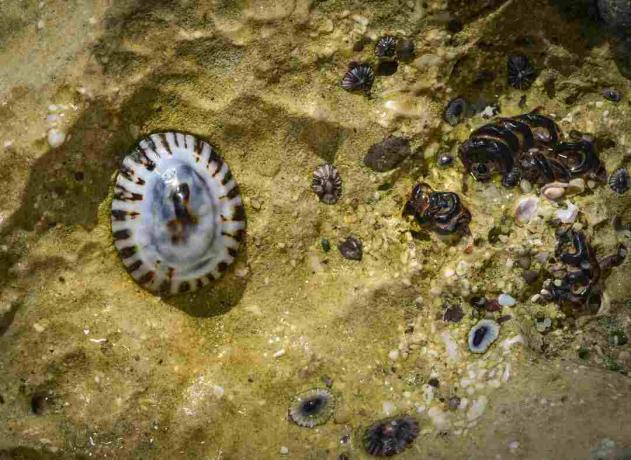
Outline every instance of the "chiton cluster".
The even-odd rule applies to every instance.
[[[459,149],[459,156],[465,168],[465,174],[471,174],[477,181],[489,181],[495,173],[501,175],[503,186],[512,187],[518,184],[520,179],[526,179],[534,184],[542,185],[554,182],[566,183],[575,178],[584,177],[602,182],[606,182],[606,172],[596,153],[593,142],[586,138],[573,141],[563,141],[560,129],[551,118],[534,111],[514,117],[498,119],[475,130]]]

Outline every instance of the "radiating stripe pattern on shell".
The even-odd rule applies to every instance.
[[[191,135],[177,132],[154,133],[140,140],[136,147],[124,160],[116,181],[111,217],[114,244],[131,276],[146,289],[164,294],[170,294],[196,290],[219,278],[235,259],[245,231],[245,214],[238,187],[227,165],[210,144]]]

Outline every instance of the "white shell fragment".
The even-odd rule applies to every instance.
[[[511,307],[515,305],[516,305],[517,301],[510,295],[505,293],[503,293],[498,296],[498,303],[502,306]]]
[[[48,131],[47,135],[47,139],[48,143],[52,148],[56,148],[62,145],[66,138],[66,134],[58,129],[53,128]]]
[[[126,267],[134,279],[145,288],[154,292],[169,293],[192,291],[210,283],[211,279],[218,279],[234,260],[245,230],[245,214],[237,185],[224,161],[209,144],[191,135],[173,132],[153,134],[141,140],[138,145],[124,160],[116,181],[111,218],[114,243]]]
[[[579,212],[579,208],[571,202],[567,200],[567,208],[563,209],[556,210],[556,216],[561,223],[569,224],[574,222],[577,217]]]
[[[515,216],[516,220],[520,223],[525,224],[531,221],[537,214],[539,207],[539,199],[534,196],[528,196],[521,199],[517,205],[515,212]]]

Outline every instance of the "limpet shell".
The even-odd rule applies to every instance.
[[[289,408],[289,419],[299,426],[311,428],[325,423],[332,417],[335,406],[335,399],[332,393],[328,390],[324,388],[315,388],[299,394],[295,397]]]
[[[245,215],[238,187],[227,165],[210,144],[191,135],[178,132],[165,132],[153,134],[140,140],[137,146],[124,160],[116,181],[111,217],[114,244],[127,270],[137,282],[150,291],[170,294],[196,290],[220,277],[234,260],[245,232]]]

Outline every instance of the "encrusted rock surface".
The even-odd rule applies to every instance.
[[[456,149],[489,115],[511,116],[540,107],[567,131],[591,132],[609,173],[631,155],[631,89],[619,41],[590,15],[585,1],[393,1],[368,2],[299,0],[74,2],[23,2],[0,0],[0,383],[0,459],[120,458],[315,459],[362,456],[360,433],[376,419],[411,412],[420,422],[419,438],[401,459],[586,458],[607,439],[620,449],[631,448],[631,381],[629,261],[611,271],[599,315],[573,318],[536,295],[553,268],[555,213],[566,206],[542,199],[530,219],[515,223],[515,208],[525,193],[493,183],[470,183],[466,194],[462,189],[462,163],[438,168],[436,156]],[[209,289],[164,300],[143,290],[126,273],[112,244],[109,216],[115,171],[140,134],[166,130],[184,130],[209,140],[223,155],[240,185],[248,221],[247,241],[233,268]],[[576,223],[589,235],[599,255],[607,255],[621,242],[631,248],[631,196],[591,184],[570,199],[579,211]],[[400,215],[410,189],[423,180],[438,190],[457,192],[473,215],[470,237],[454,242],[423,231]],[[414,41],[416,54],[389,76],[377,76],[369,95],[344,92],[339,83],[350,62],[374,62],[374,41],[387,33]],[[287,423],[287,407],[295,393],[328,384],[339,402],[332,420],[312,431]],[[395,169],[377,175],[362,162],[369,147],[391,136],[410,138],[414,153]],[[334,164],[344,179],[344,193],[335,205],[322,205],[310,188],[312,171],[324,162]],[[506,86],[506,57],[513,54],[526,54],[540,73],[526,92]],[[483,317],[501,322],[501,334],[484,355],[471,355],[466,342],[468,330]],[[363,260],[345,260],[337,250],[323,251],[321,241],[339,242],[351,234],[363,241]],[[441,119],[446,102],[459,95],[466,98],[473,114],[453,128]],[[464,315],[456,322],[443,320],[444,305],[460,306]],[[617,104],[602,97],[602,87],[616,87],[624,96]],[[468,300],[483,295],[494,308],[473,308]],[[505,292],[516,300],[515,305],[503,307],[493,300]]]

